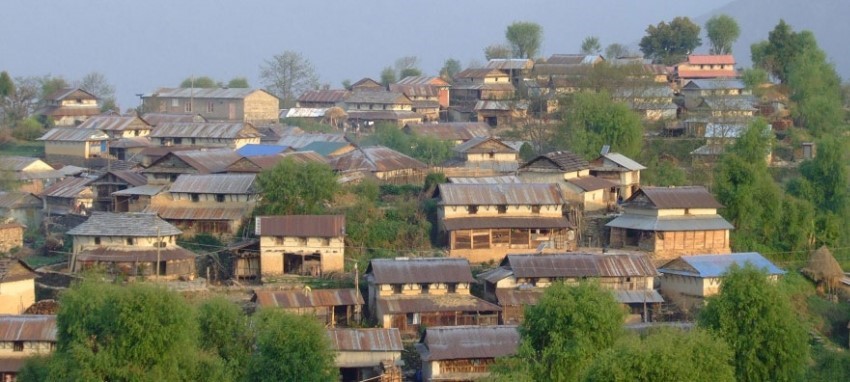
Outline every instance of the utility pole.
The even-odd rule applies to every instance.
[[[157,233],[156,252],[157,258],[155,266],[156,272],[156,280],[159,281],[160,276],[160,272],[161,250],[161,244],[162,244],[160,236],[160,228],[161,227],[157,226]]]

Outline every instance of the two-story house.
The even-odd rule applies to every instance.
[[[186,174],[178,177],[170,187],[167,194],[161,194],[154,198],[146,211],[158,214],[161,218],[182,229],[186,235],[194,235],[204,233],[219,236],[230,237],[237,234],[246,219],[251,215],[259,197],[256,185],[256,174],[219,174],[197,175]]]
[[[183,232],[154,214],[146,213],[121,213],[95,212],[84,222],[68,231],[73,241],[69,270],[74,274],[93,267],[104,267],[109,273],[146,278],[159,278],[166,279],[193,278],[195,274],[195,254],[177,245],[177,237]]]
[[[627,199],[640,188],[640,177],[641,171],[646,169],[646,167],[626,156],[622,154],[613,152],[603,152],[599,157],[591,162],[590,174],[598,178],[606,179],[616,184],[616,190],[615,197],[619,202]]]
[[[40,195],[42,199],[45,214],[49,216],[56,215],[64,215],[68,214],[87,215],[91,210],[93,205],[94,193],[90,183],[95,179],[87,177],[69,177],[56,182],[44,190]]]
[[[378,123],[390,123],[400,127],[408,123],[422,122],[423,116],[413,111],[413,102],[405,95],[399,92],[381,91],[354,91],[346,100],[346,111],[348,115],[348,122],[356,127],[369,128]]]
[[[490,375],[490,370],[497,358],[508,357],[517,354],[520,344],[520,336],[517,326],[507,325],[498,326],[467,326],[427,327],[415,347],[422,361],[421,375],[423,381],[469,381],[485,379]]]
[[[100,114],[100,108],[98,104],[98,98],[94,95],[84,90],[77,88],[62,88],[48,95],[44,100],[45,105],[34,113],[37,116],[47,119],[52,119],[55,126],[74,126],[78,125],[90,117]]]
[[[98,211],[115,211],[114,198],[112,193],[134,187],[142,186],[147,184],[147,179],[144,175],[137,172],[122,170],[112,170],[107,172],[93,180],[90,184],[94,192],[93,210]]]
[[[438,215],[440,231],[447,235],[449,255],[453,257],[462,257],[476,263],[501,260],[507,253],[529,253],[573,250],[576,246],[575,226],[564,216],[563,209],[565,201],[557,184],[506,183],[502,184],[440,184],[434,194],[438,199]]]
[[[439,77],[419,76],[409,76],[399,80],[396,84],[399,85],[405,85],[428,86],[436,88],[438,105],[442,109],[447,109],[450,105],[450,91],[451,85],[443,79]]]
[[[478,277],[484,285],[484,297],[490,301],[496,302],[502,307],[501,320],[502,324],[517,324],[522,322],[524,307],[537,303],[545,288],[556,282],[571,284],[590,279],[595,280],[603,287],[612,290],[618,301],[627,306],[632,314],[631,321],[638,321],[644,316],[648,322],[651,316],[650,307],[654,307],[664,299],[653,289],[653,282],[658,273],[648,256],[641,254],[606,254],[600,255],[576,253],[558,253],[556,254],[507,255],[502,261],[499,267],[481,273]]]
[[[655,85],[650,85],[623,87],[616,89],[613,95],[615,101],[626,103],[631,109],[641,115],[644,120],[653,121],[675,119],[677,115],[678,106],[673,102],[674,96],[674,91],[667,85]]]
[[[503,173],[514,173],[519,165],[518,150],[497,138],[489,137],[476,137],[456,146],[452,149],[454,157],[442,165],[444,174],[454,173],[454,169],[459,170],[461,174],[465,170],[475,174],[495,175]]]
[[[735,228],[716,211],[723,206],[702,186],[688,186],[686,187],[642,187],[621,205],[625,212],[605,225],[610,228],[610,248],[636,248],[650,253],[656,262],[691,254],[727,254],[731,252],[729,237],[729,231]]]
[[[422,183],[424,180],[428,166],[413,158],[383,146],[362,147],[358,146],[355,149],[330,159],[330,166],[337,172],[343,175],[349,175],[355,173],[367,174],[385,183],[398,184]]]
[[[713,79],[699,79],[689,80],[680,90],[683,95],[687,97],[718,97],[731,96],[752,95],[751,91],[747,89],[742,80],[735,78],[715,78]]]
[[[402,376],[399,365],[402,364],[401,354],[404,349],[400,332],[394,328],[330,328],[325,330],[336,356],[334,360],[342,381],[400,381]]]
[[[29,358],[36,356],[46,356],[54,351],[57,340],[56,315],[1,315],[0,320],[0,381],[15,381],[18,373]]]
[[[146,112],[175,114],[198,114],[210,121],[238,121],[250,123],[258,123],[277,122],[280,108],[280,101],[277,97],[262,89],[235,88],[161,88],[151,93],[142,96],[143,107]]]
[[[368,304],[371,315],[377,322],[379,327],[388,328],[398,328],[404,336],[416,336],[420,327],[464,325],[493,325],[497,323],[499,307],[476,297],[470,294],[470,286],[474,281],[468,261],[464,259],[446,258],[398,258],[394,259],[372,259],[364,275],[368,284]]]
[[[585,211],[592,211],[605,209],[616,202],[616,184],[606,179],[592,176],[590,172],[591,166],[584,158],[569,151],[557,151],[541,155],[519,166],[517,174],[523,182],[546,183],[560,184],[564,199],[575,204]]]
[[[204,122],[202,123],[161,123],[154,128],[150,135],[152,145],[160,146],[220,147],[237,149],[247,144],[259,144],[262,135],[252,124],[244,122]]]
[[[344,261],[345,215],[289,215],[285,216],[256,216],[255,233],[260,239],[260,275],[265,278],[279,276],[286,274],[317,275],[343,271]]]
[[[62,127],[58,127],[49,130],[37,140],[44,142],[44,149],[45,155],[48,160],[60,162],[65,164],[84,165],[87,159],[106,156],[108,152],[108,146],[109,136],[105,133],[96,129],[85,129]]]
[[[450,121],[468,121],[476,104],[482,100],[506,100],[515,98],[515,87],[512,83],[509,75],[499,69],[467,69],[455,75],[450,96],[450,102],[454,115],[450,115]]]
[[[735,60],[733,55],[716,55],[692,54],[688,56],[687,60],[674,66],[673,73],[673,80],[680,85],[684,85],[688,80],[699,79],[732,78],[738,77],[738,73],[735,67]]]

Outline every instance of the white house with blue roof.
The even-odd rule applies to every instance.
[[[682,256],[663,265],[658,270],[662,275],[660,281],[662,293],[666,296],[681,297],[671,299],[684,305],[691,306],[696,303],[701,303],[704,298],[717,294],[725,274],[733,265],[743,267],[748,263],[766,272],[769,279],[776,280],[782,275],[786,273],[760,254],[755,252],[746,252],[718,255],[704,255]]]

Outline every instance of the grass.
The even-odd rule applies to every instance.
[[[67,258],[63,256],[51,256],[33,255],[27,257],[23,259],[31,268],[35,269],[43,266],[55,264],[63,262],[67,260]]]
[[[44,157],[44,143],[40,141],[17,141],[19,142],[9,143],[0,146],[0,155],[7,156],[18,156],[37,157],[41,158]]]

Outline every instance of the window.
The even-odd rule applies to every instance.
[[[493,152],[489,152],[488,155],[489,158],[491,159],[495,159],[495,153]]]
[[[226,196],[227,195],[221,194],[216,194],[215,197],[216,201],[219,202],[225,202]]]
[[[402,284],[394,284],[392,285],[393,293],[396,294],[401,294],[402,292]]]
[[[199,194],[192,193],[194,194],[190,194],[191,200],[193,202],[199,202]]]
[[[126,239],[126,244],[130,246],[134,245],[134,238],[130,237],[129,237],[127,238]]]
[[[498,213],[501,214],[506,214],[507,210],[507,206],[505,205],[498,205],[497,208]]]
[[[452,293],[452,294],[457,292],[457,284],[455,283],[449,283],[448,286],[448,293]]]
[[[13,347],[13,351],[16,352],[22,352],[24,346],[23,341],[14,341]]]
[[[95,237],[94,240],[95,245],[100,245],[101,243],[101,238],[99,237]]]
[[[177,145],[181,145],[182,143],[182,138],[174,138],[173,141],[174,144]]]
[[[179,107],[179,100],[177,99],[172,99],[171,102],[171,107]]]
[[[467,208],[468,214],[476,214],[478,211],[478,206],[476,205],[468,205]]]
[[[407,324],[410,325],[416,325],[420,324],[420,317],[419,313],[407,313]]]
[[[539,205],[532,205],[531,209],[533,214],[539,214],[541,209],[541,206]]]
[[[207,112],[211,112],[210,113],[214,112],[214,102],[212,101],[208,101],[207,106]]]
[[[424,284],[420,284],[421,293],[423,294],[427,294],[429,293],[430,285],[431,284],[425,283]]]
[[[188,101],[184,104],[184,112],[192,112],[192,103]]]

